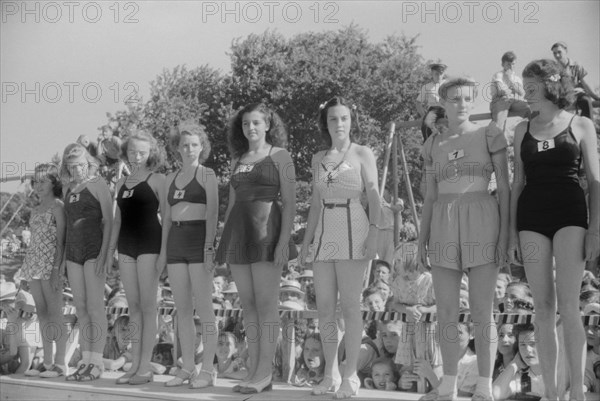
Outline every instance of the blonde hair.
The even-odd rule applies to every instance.
[[[70,143],[64,150],[62,159],[62,163],[60,171],[60,175],[63,180],[69,181],[71,177],[69,170],[66,165],[69,161],[76,160],[80,158],[84,158],[88,164],[88,174],[91,178],[96,175],[100,164],[98,160],[89,154],[85,147],[78,143]]]
[[[396,275],[399,267],[398,263],[402,265],[405,271],[411,272],[417,270],[422,271],[418,262],[418,246],[416,242],[404,242],[399,244],[396,248],[394,252],[394,272]]]

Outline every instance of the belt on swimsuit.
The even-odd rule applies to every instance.
[[[323,204],[324,208],[331,209],[338,207],[346,208],[350,208],[350,204],[356,201],[358,201],[351,198],[348,198],[345,203],[333,202],[328,202],[327,200],[323,200]]]
[[[175,226],[193,225],[198,225],[202,224],[206,222],[206,220],[187,220],[185,221],[172,221],[172,225]]]

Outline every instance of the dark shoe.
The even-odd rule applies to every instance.
[[[79,381],[81,373],[82,374],[87,369],[87,365],[85,364],[81,364],[76,370],[75,372],[67,376],[66,376],[65,380],[68,381]]]
[[[76,381],[84,382],[89,381],[93,381],[98,379],[101,377],[102,371],[99,366],[96,365],[92,363],[91,363],[89,364],[88,364],[86,369],[80,374],[78,380]]]

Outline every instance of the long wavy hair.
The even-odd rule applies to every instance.
[[[247,113],[258,111],[263,114],[265,122],[269,127],[266,133],[266,142],[273,146],[287,148],[288,140],[288,134],[283,122],[277,113],[263,103],[253,103],[246,106],[236,113],[232,119],[228,131],[228,142],[230,152],[233,158],[239,158],[248,151],[249,147],[248,141],[243,132],[242,123],[243,116]]]
[[[563,109],[572,104],[575,99],[574,87],[571,79],[569,71],[564,69],[558,62],[548,59],[539,59],[531,62],[525,67],[522,74],[524,78],[535,78],[544,84],[545,90],[544,97],[556,105],[559,109]]]

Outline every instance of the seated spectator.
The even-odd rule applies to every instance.
[[[532,324],[518,325],[514,328],[517,334],[518,347],[519,351],[508,366],[504,370],[493,382],[493,395],[495,400],[499,401],[511,398],[516,398],[521,399],[533,396],[537,399],[541,398],[544,394],[544,386],[537,351],[534,329]]]
[[[421,87],[421,89],[415,103],[417,111],[423,120],[421,128],[424,143],[431,134],[433,132],[425,125],[425,118],[428,112],[431,108],[436,106],[441,107],[439,92],[439,88],[445,81],[445,73],[447,66],[441,63],[433,63],[429,65],[431,76],[431,81]]]
[[[223,309],[237,309],[241,308],[241,305],[236,284],[232,281],[225,287],[221,293],[223,296]]]
[[[381,280],[387,283],[391,283],[391,269],[389,263],[384,260],[374,260],[372,270],[372,278],[371,282],[373,283],[377,280]]]
[[[313,270],[311,269],[305,269],[300,276],[298,276],[297,280],[299,281],[301,285],[301,289],[306,292],[306,288],[308,285],[312,285],[314,283],[314,279]]]
[[[153,350],[151,359],[151,363],[153,367],[153,371],[158,374],[169,374],[174,365],[173,344],[171,343],[160,343],[155,345]],[[155,368],[156,364],[161,366],[165,369],[161,369],[157,367]]]
[[[581,115],[591,119],[593,107],[592,100],[600,100],[600,98],[587,83],[584,78],[587,76],[587,72],[584,67],[569,58],[567,54],[567,46],[565,42],[559,41],[552,45],[551,50],[555,59],[564,69],[564,74],[561,78],[566,78],[570,80],[575,90],[577,96],[575,104],[576,110],[581,111]]]
[[[380,312],[385,311],[385,304],[384,295],[377,289],[372,287],[368,287],[368,288],[364,290],[362,295],[363,303],[363,307],[368,310],[376,312]]]
[[[320,384],[324,377],[325,360],[324,358],[320,334],[316,332],[314,332],[305,337],[301,355],[298,361],[295,374],[292,383],[294,386],[305,387],[311,387]]]
[[[600,325],[595,324],[586,326],[586,332],[587,348],[584,384],[587,392],[600,393]],[[583,311],[584,315],[600,315],[600,303],[593,303],[586,306]]]
[[[11,355],[15,349],[18,355],[19,364],[14,373],[25,373],[28,375],[36,376],[45,370],[42,363],[43,355],[43,346],[41,341],[40,326],[39,321],[35,312],[35,305],[33,297],[30,293],[21,288],[15,296],[14,310],[7,309],[7,333],[10,339]]]
[[[398,379],[398,373],[395,368],[393,360],[385,357],[380,357],[373,362],[371,369],[371,376],[364,379],[366,389],[389,391],[395,391],[397,387],[396,383]]]
[[[301,289],[301,286],[299,282],[295,280],[283,280],[280,287],[280,308],[288,310],[305,310],[305,302],[304,298],[305,294]]]
[[[234,334],[230,332],[221,332],[218,337],[216,356],[217,363],[214,366],[219,377],[235,379],[243,379],[247,374],[247,370],[245,360],[240,355],[240,350],[238,346],[238,341]]]
[[[222,294],[223,289],[226,287],[227,283],[226,277],[218,275],[220,276],[215,276],[213,279],[213,298],[218,298],[222,300],[223,297]]]
[[[515,300],[520,300],[525,301],[533,306],[533,299],[532,294],[530,288],[528,284],[524,282],[519,282],[513,281],[507,285],[504,301],[499,306],[501,312],[511,312],[514,307]]]
[[[398,321],[383,321],[378,323],[378,328],[377,341],[379,345],[380,354],[384,357],[391,358],[395,357],[402,334],[402,322]],[[400,364],[396,367],[399,368]]]
[[[131,353],[131,330],[136,330],[129,325],[129,315],[122,315],[115,319],[114,324],[108,333],[108,337],[103,354],[103,362],[105,370],[114,371],[121,369],[124,371],[129,371],[133,359]]]
[[[514,332],[514,324],[502,324],[498,330],[498,345],[496,358],[493,375],[493,379],[497,378],[502,371],[509,366],[518,352],[518,344]]]
[[[522,117],[528,117],[530,113],[529,105],[523,100],[525,92],[522,79],[514,70],[516,63],[516,56],[514,52],[509,51],[504,53],[501,59],[501,63],[503,70],[494,74],[492,78],[492,85],[491,90],[492,99],[490,105],[492,120],[504,131],[509,111],[519,112]]]
[[[383,297],[384,303],[386,309],[391,309],[391,305],[393,304],[393,296],[391,287],[388,282],[381,279],[376,279],[368,288],[379,291]]]
[[[507,285],[512,281],[511,276],[505,273],[499,273],[497,278],[495,291],[494,296],[494,312],[500,312],[500,304],[503,302],[506,292]]]
[[[582,287],[580,294],[580,310],[583,311],[588,304],[600,304],[600,290],[598,290],[593,287],[589,285]]]

